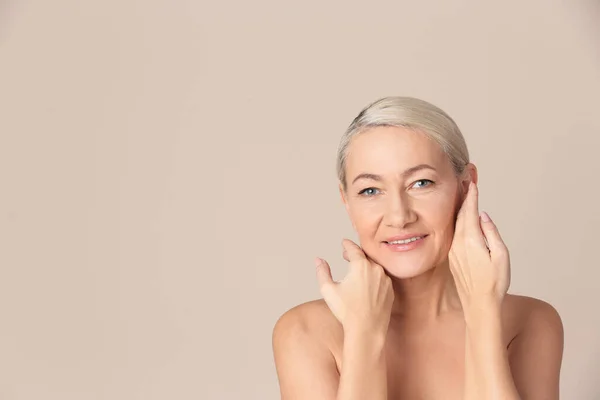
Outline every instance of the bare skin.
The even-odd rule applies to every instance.
[[[387,392],[389,400],[433,399],[463,400],[464,356],[464,323],[461,315],[445,315],[433,321],[421,323],[392,319],[386,340],[385,353],[387,364]],[[320,299],[302,304],[288,311],[283,320],[283,330],[295,330],[292,336],[303,344],[297,348],[298,354],[291,348],[287,349],[289,360],[284,361],[285,356],[281,355],[280,363],[296,364],[281,372],[280,380],[298,380],[298,386],[305,382],[305,388],[283,393],[281,399],[334,399],[342,366],[342,353],[344,338],[343,328],[333,315],[324,301]],[[503,305],[504,345],[516,363],[522,356],[518,352],[533,351],[546,352],[545,345],[531,347],[527,345],[516,346],[514,340],[518,335],[534,337],[530,344],[544,340],[545,335],[554,336],[554,332],[546,332],[537,325],[542,325],[556,318],[554,309],[543,301],[529,297],[508,294]],[[553,380],[529,382],[524,374],[522,386],[524,392],[529,385],[544,386],[544,393],[550,393],[549,397],[531,395],[522,399],[558,399],[558,382]],[[555,376],[560,366],[553,355],[547,355],[553,371],[551,376]],[[538,322],[529,329],[526,322],[531,314]],[[543,355],[534,363],[541,365],[546,362]],[[318,357],[309,357],[312,352],[318,353]],[[290,384],[283,388],[294,387]]]
[[[327,261],[318,261],[317,275],[323,298],[294,307],[278,320],[273,333],[273,346],[282,399],[340,400],[361,399],[381,400],[440,399],[491,399],[514,400],[558,399],[559,377],[563,346],[562,322],[555,309],[546,302],[529,297],[507,294],[510,278],[510,264],[507,250],[493,222],[477,215],[477,170],[473,164],[468,165],[463,176],[456,177],[447,158],[438,146],[417,132],[394,127],[378,127],[353,139],[347,161],[347,187],[340,186],[341,197],[360,240],[360,246],[348,240],[343,241],[343,258],[349,261],[349,272],[342,282],[333,282]],[[390,251],[384,239],[404,233],[427,235],[419,246],[406,252]],[[366,171],[371,176],[355,179]],[[424,164],[430,167],[413,169]]]

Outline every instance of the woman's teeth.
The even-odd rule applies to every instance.
[[[415,237],[403,240],[400,240],[388,242],[388,244],[405,244],[424,238],[420,236],[416,237]]]

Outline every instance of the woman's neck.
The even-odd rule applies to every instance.
[[[392,277],[392,281],[394,289],[395,295],[394,303],[392,309],[392,319],[407,320],[423,322],[434,320],[444,314],[460,311],[461,307],[453,277],[449,269],[448,261],[445,262],[429,270],[422,274],[412,278],[402,279]]]

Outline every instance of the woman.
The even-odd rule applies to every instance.
[[[317,258],[317,276],[323,298],[294,307],[279,318],[273,330],[273,348],[282,399],[330,400],[491,399],[551,400],[559,398],[559,378],[563,349],[563,328],[558,312],[546,302],[529,297],[507,294],[510,278],[509,253],[494,224],[487,214],[478,212],[477,168],[470,161],[464,138],[453,120],[439,108],[422,100],[404,97],[391,97],[378,100],[361,111],[342,138],[337,163],[341,197],[360,242],[360,246],[349,240],[342,240],[343,256],[349,263],[348,273],[341,282],[333,282],[328,262]]]

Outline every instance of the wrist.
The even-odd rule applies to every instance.
[[[470,300],[467,305],[463,305],[463,312],[465,320],[467,324],[471,323],[475,324],[495,319],[500,317],[502,306],[502,301],[492,296],[488,296]]]
[[[356,345],[362,347],[370,348],[374,350],[383,349],[387,335],[387,330],[377,329],[364,325],[352,325],[344,327],[344,343],[352,346]]]

